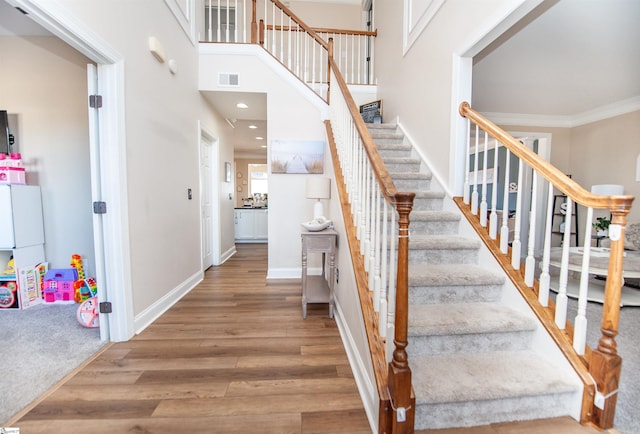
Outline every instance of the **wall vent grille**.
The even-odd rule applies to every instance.
[[[239,74],[235,73],[219,73],[218,80],[218,86],[234,87],[238,87],[239,85]]]

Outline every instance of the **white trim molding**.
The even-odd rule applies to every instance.
[[[572,128],[640,110],[640,96],[637,96],[584,112],[572,115],[562,116],[508,113],[484,112],[482,114],[496,124],[501,125],[533,126],[548,127]]]
[[[413,44],[431,21],[446,0],[424,0],[420,1],[414,0],[404,0],[403,9],[403,56],[407,53]]]
[[[192,44],[195,46],[196,42],[196,30],[195,7],[195,0],[165,0],[166,4],[171,11]]]

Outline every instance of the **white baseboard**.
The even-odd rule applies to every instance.
[[[231,248],[224,252],[221,256],[220,261],[217,265],[221,265],[234,255],[235,255],[237,251],[235,245],[235,243]]]
[[[136,334],[140,333],[145,329],[178,301],[188,293],[203,280],[204,275],[203,271],[199,271],[187,279],[138,315],[134,318],[134,329]]]
[[[358,390],[364,405],[365,411],[371,427],[374,433],[378,431],[379,409],[379,399],[376,386],[372,381],[373,379],[369,377],[365,364],[357,350],[355,342],[344,320],[344,316],[338,300],[336,300],[334,317],[351,367]]]
[[[267,279],[301,279],[301,268],[269,268],[267,274]]]

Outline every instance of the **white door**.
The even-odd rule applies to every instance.
[[[213,234],[214,230],[213,223],[212,172],[212,145],[205,136],[201,135],[200,144],[200,151],[201,155],[200,159],[201,187],[201,208],[202,260],[202,267],[203,271],[207,269],[213,265]]]
[[[98,108],[89,106],[89,135],[91,178],[91,189],[92,201],[95,203],[103,200],[101,186],[100,153],[99,116]],[[104,254],[104,239],[103,214],[98,214],[94,212],[93,217],[94,253],[95,257],[96,279],[99,285],[98,298],[98,302],[104,302],[108,300],[109,289],[106,284]],[[98,75],[96,66],[90,63],[87,67],[88,95],[90,99],[92,95],[98,95]],[[109,340],[110,336],[109,329],[109,315],[100,315],[100,335],[102,340]]]

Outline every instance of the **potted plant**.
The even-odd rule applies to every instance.
[[[608,236],[608,228],[610,224],[610,222],[609,218],[605,217],[598,217],[593,223],[593,227],[596,231],[596,236],[600,237],[604,237]]]

